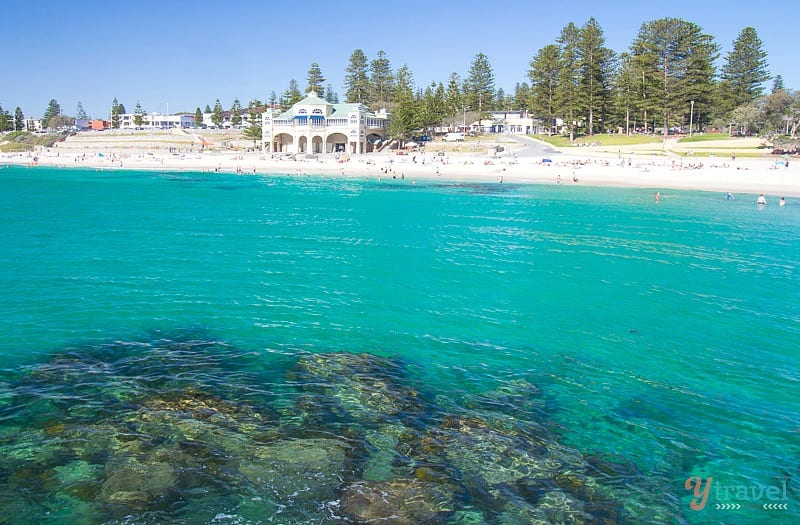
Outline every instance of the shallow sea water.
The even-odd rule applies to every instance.
[[[651,190],[532,185],[360,180],[310,177],[5,168],[0,176],[0,523],[357,523],[394,516],[394,523],[795,523],[800,521],[800,289],[800,202],[758,208],[752,194],[729,201],[717,193],[662,190],[657,204]]]

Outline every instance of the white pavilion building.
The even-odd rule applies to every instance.
[[[384,110],[374,114],[365,105],[357,103],[333,104],[322,99],[312,90],[306,97],[293,105],[289,110],[279,114],[276,110],[269,109],[262,114],[262,134],[265,150],[276,153],[338,153],[359,154],[373,151],[374,144],[385,139],[390,115]]]

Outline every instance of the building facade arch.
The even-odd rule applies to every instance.
[[[291,108],[283,112],[273,109],[268,109],[262,115],[262,137],[265,151],[288,153],[330,153],[345,152],[356,155],[374,150],[368,142],[368,137],[374,142],[384,139],[388,128],[389,116],[385,109],[373,114],[364,104],[334,104],[321,99],[312,91],[303,99],[294,104]]]

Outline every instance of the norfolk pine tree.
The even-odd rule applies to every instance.
[[[764,93],[764,83],[770,79],[767,60],[767,54],[763,49],[763,44],[756,31],[753,27],[745,27],[733,43],[733,48],[725,58],[725,62],[721,69],[721,89],[723,96],[723,104],[730,109],[753,102]]]
[[[376,58],[370,63],[370,82],[371,86],[370,105],[374,110],[385,108],[392,101],[393,85],[394,78],[389,60],[383,50],[378,50]]]
[[[354,103],[369,104],[369,99],[370,85],[368,75],[368,64],[367,57],[361,49],[355,49],[350,57],[349,63],[346,69],[345,84],[345,101],[348,103]]]
[[[414,95],[413,81],[410,70],[404,65],[397,72],[395,80],[393,84],[394,90],[392,97],[394,107],[391,120],[388,131],[390,137],[399,140],[401,144],[417,129],[420,127],[416,101]]]
[[[664,141],[668,138],[670,125],[684,119],[690,110],[691,100],[699,100],[703,103],[710,97],[713,65],[718,48],[711,37],[702,33],[701,28],[693,23],[675,18],[664,18],[643,24],[631,48],[635,63],[641,70],[644,93],[654,95],[650,98],[642,98],[644,108],[658,111],[662,115],[664,128]]]
[[[310,67],[307,78],[307,87],[305,92],[307,94],[314,90],[319,98],[324,98],[325,92],[323,85],[325,79],[321,72],[320,66],[315,62],[313,62]]]
[[[532,111],[547,123],[548,130],[552,135],[556,123],[556,119],[558,115],[557,96],[560,79],[560,51],[557,45],[549,44],[540,49],[530,62],[530,68],[528,72],[528,77],[531,82],[528,105]]]
[[[285,110],[289,108],[294,104],[303,98],[303,96],[298,87],[298,82],[294,79],[290,79],[289,86],[283,94],[279,102],[280,106]]]
[[[569,131],[570,142],[574,140],[576,124],[579,117],[580,99],[579,85],[580,81],[580,63],[578,49],[579,30],[575,24],[571,22],[561,30],[562,31],[557,41],[559,46],[559,78],[555,97],[557,110],[566,124]]]
[[[230,110],[231,114],[231,124],[235,126],[241,125],[242,121],[242,107],[240,102],[238,98],[235,98],[233,102]]]
[[[254,141],[254,148],[258,148],[257,143],[262,141],[263,136],[262,132],[263,128],[262,121],[262,115],[260,111],[262,109],[262,105],[260,101],[256,99],[250,101],[248,108],[248,124],[243,133],[243,137]]]
[[[214,107],[212,111],[211,119],[214,126],[219,127],[222,125],[224,118],[223,109],[219,99],[216,99]]]
[[[122,110],[121,105],[118,101],[116,97],[114,97],[111,107],[111,125],[112,129],[117,129],[120,127]]]
[[[18,105],[15,110],[14,117],[14,131],[22,131],[25,127],[24,116],[21,109]]]
[[[480,52],[475,57],[472,62],[468,76],[465,82],[465,94],[466,104],[479,112],[479,119],[482,118],[486,108],[493,107],[495,91],[494,82],[494,74],[490,63],[487,56]]]
[[[583,107],[587,110],[588,118],[587,133],[593,136],[595,127],[595,115],[599,113],[601,118],[605,113],[610,93],[610,76],[614,53],[605,46],[605,37],[597,21],[592,16],[580,30],[578,37],[577,47],[580,73],[580,99]],[[603,131],[602,120],[599,131]]]
[[[136,105],[134,109],[134,113],[133,122],[136,127],[141,127],[144,122],[144,110],[137,99]]]
[[[51,99],[49,102],[42,119],[43,124],[45,128],[51,127],[51,120],[57,116],[61,114],[61,107],[55,99]]]

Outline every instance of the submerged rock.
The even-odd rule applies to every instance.
[[[144,463],[131,459],[121,463],[112,463],[107,466],[107,476],[98,497],[100,501],[111,504],[120,505],[134,511],[148,510],[159,506],[169,499],[170,492],[174,487],[177,480],[177,476],[174,467],[168,463],[158,462]]]
[[[298,360],[295,371],[290,375],[290,379],[294,379],[303,390],[316,393],[335,401],[344,413],[363,422],[384,421],[423,411],[426,405],[420,400],[418,391],[406,382],[406,371],[397,362],[369,354],[332,353],[305,355]],[[321,401],[320,406],[328,404]]]
[[[455,510],[453,503],[454,495],[452,488],[447,485],[414,479],[403,479],[397,478],[389,481],[376,483],[368,482],[354,483],[344,489],[341,500],[341,511],[347,518],[355,523],[381,523],[389,525],[411,525],[444,523]]]

